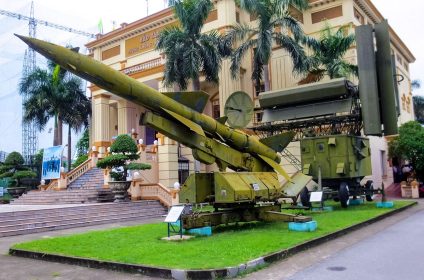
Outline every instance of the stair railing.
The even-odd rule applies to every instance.
[[[140,187],[141,191],[141,199],[147,200],[148,199],[154,200],[158,200],[164,205],[167,207],[170,207],[175,204],[178,204],[178,194],[179,190],[173,189],[169,189],[158,183],[154,184],[144,183],[137,183],[137,186]]]
[[[71,172],[66,173],[67,186],[76,180],[87,172],[92,169],[92,160],[93,159],[89,158],[77,167],[70,171]]]

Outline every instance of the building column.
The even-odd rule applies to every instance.
[[[223,116],[225,103],[230,95],[234,92],[237,91],[241,90],[241,85],[239,77],[235,80],[232,79],[230,67],[231,63],[230,59],[226,59],[222,61],[221,69],[219,75],[219,91],[220,111],[220,115]]]
[[[159,178],[159,183],[166,187],[171,188],[173,187],[175,182],[178,182],[178,147],[177,142],[169,138],[164,136],[159,138],[158,149]]]
[[[93,134],[92,139],[93,143],[93,147],[95,147],[95,151],[98,152],[98,157],[102,158],[110,145],[110,115],[109,102],[111,96],[107,94],[100,94],[93,96],[93,117],[92,121],[93,125],[92,130]]]
[[[131,133],[131,129],[136,129],[138,126],[138,120],[136,120],[136,106],[132,103],[128,101],[124,100],[119,100],[118,103],[118,135]]]

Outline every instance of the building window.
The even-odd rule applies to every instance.
[[[239,23],[240,23],[240,13],[238,12],[236,12],[236,22]]]
[[[262,122],[263,115],[263,111],[256,111],[254,115],[254,121],[255,123],[259,123]]]
[[[343,12],[341,4],[340,6],[338,6],[320,11],[316,12],[311,14],[313,24],[321,22],[327,20],[343,16]]]
[[[189,160],[186,159],[182,157],[179,157],[178,162],[178,179],[180,184],[182,184],[185,182],[189,175]]]
[[[263,82],[262,82],[258,85],[259,84],[255,85],[255,97],[258,97],[261,92],[265,92],[265,86]]]
[[[181,146],[182,145],[178,144],[178,180],[180,184],[183,184],[185,182],[189,175],[189,160],[182,156],[181,153]]]
[[[303,13],[300,11],[295,7],[291,5],[290,4],[289,10],[289,14],[295,19],[303,24],[304,22]]]
[[[212,10],[209,14],[206,20],[205,19],[205,24],[216,20],[218,19],[218,10],[214,9],[216,10]]]
[[[365,22],[364,17],[355,7],[354,10],[354,17],[362,24],[366,23]]]
[[[212,100],[212,116],[214,119],[218,119],[220,116],[220,104],[219,99],[214,99],[216,100]]]
[[[156,132],[155,130],[151,128],[146,126],[145,128],[146,130],[146,137],[145,141],[146,140],[145,144],[148,145],[153,145],[155,140],[156,140]]]
[[[397,53],[396,57],[399,64],[402,65],[403,64],[403,60],[401,56],[398,54]]]

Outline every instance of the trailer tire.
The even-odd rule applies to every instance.
[[[303,206],[306,207],[311,207],[310,196],[310,195],[309,191],[307,187],[304,187],[300,193],[300,200]]]
[[[371,202],[373,201],[373,193],[374,189],[373,182],[372,180],[368,180],[365,185],[366,197],[366,201]]]
[[[349,188],[347,183],[345,182],[341,182],[339,188],[339,197],[340,203],[342,208],[347,208],[349,203]]]

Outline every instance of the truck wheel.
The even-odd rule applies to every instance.
[[[368,180],[365,185],[366,197],[366,201],[370,202],[373,201],[373,190],[374,192],[373,182],[372,180]]]
[[[301,202],[304,207],[309,207],[310,209],[311,205],[310,200],[310,196],[309,191],[307,187],[304,187],[300,193],[300,198]]]
[[[349,197],[349,188],[346,182],[342,182],[340,183],[339,192],[339,197],[340,203],[342,208],[346,208],[348,207]]]

